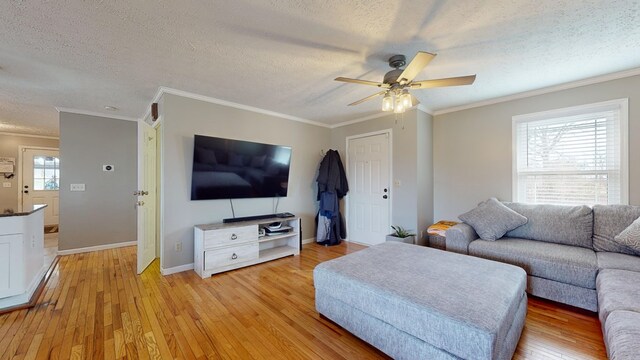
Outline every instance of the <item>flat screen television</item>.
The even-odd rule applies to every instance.
[[[287,196],[288,182],[292,147],[197,135],[195,134],[192,175],[191,200],[278,197]]]

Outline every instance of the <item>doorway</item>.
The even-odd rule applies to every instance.
[[[383,131],[347,137],[347,174],[350,190],[347,201],[348,224],[349,228],[348,240],[367,245],[375,245],[385,241],[385,236],[390,233],[391,203],[391,189],[390,184],[392,164],[392,135],[391,128]]]
[[[44,210],[44,241],[45,263],[49,264],[57,257],[58,245],[59,204],[60,163],[59,148],[24,146],[19,146],[18,153],[18,205],[19,211],[26,211],[33,209],[33,205],[44,204],[48,205]]]
[[[34,205],[45,204],[48,206],[44,209],[44,222],[45,226],[57,226],[59,223],[59,200],[60,166],[59,149],[55,148],[44,148],[20,146],[19,153],[20,170],[18,174],[19,178],[19,206],[22,211],[32,210]]]

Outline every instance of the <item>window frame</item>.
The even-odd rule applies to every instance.
[[[604,109],[611,110],[615,110],[619,111],[620,135],[620,204],[629,205],[629,127],[628,123],[629,111],[629,102],[628,97],[600,102],[581,105],[513,116],[512,123],[512,201],[517,202],[524,202],[519,199],[518,182],[518,150],[517,125],[521,123],[531,122],[598,112]]]

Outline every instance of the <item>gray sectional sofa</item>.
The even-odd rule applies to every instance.
[[[640,206],[614,205],[588,207],[583,206],[532,205],[505,202],[504,205],[527,218],[527,223],[508,232],[501,238],[495,241],[481,240],[474,228],[465,223],[455,225],[446,232],[446,250],[508,263],[522,267],[528,275],[527,292],[533,295],[585,309],[599,312],[609,359],[640,359],[640,274],[640,257],[635,255],[633,250],[616,242],[614,238],[640,217]]]

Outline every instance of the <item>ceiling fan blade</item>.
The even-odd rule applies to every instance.
[[[402,73],[396,80],[402,84],[410,83],[431,61],[436,55],[428,52],[419,51],[409,64],[406,67]]]
[[[336,81],[351,83],[361,84],[366,85],[380,87],[387,88],[390,86],[387,84],[364,80],[347,78],[343,77],[339,77],[334,79]]]
[[[476,78],[476,75],[469,75],[471,76],[466,76],[447,78],[440,79],[428,80],[415,81],[410,84],[411,88],[416,89],[421,89],[439,87],[455,86],[464,85],[468,85],[473,84]]]
[[[383,95],[387,92],[386,91],[383,91],[376,93],[367,97],[352,103],[347,106],[354,106],[364,102],[372,99],[378,96]]]

